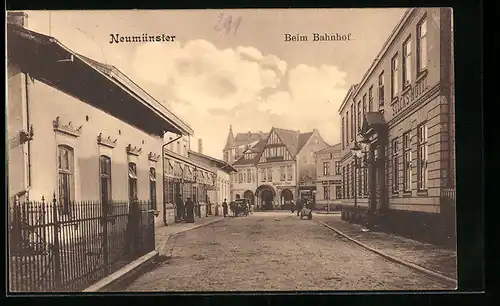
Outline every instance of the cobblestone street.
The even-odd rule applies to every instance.
[[[248,217],[230,218],[206,226],[181,233],[171,238],[168,247],[172,248],[172,258],[153,270],[145,273],[131,283],[124,291],[245,291],[278,290],[286,291],[305,290],[434,290],[453,289],[450,286],[404,266],[389,261],[343,238],[327,228],[313,221],[301,220],[295,215],[284,212],[271,212],[269,213],[256,213]]]

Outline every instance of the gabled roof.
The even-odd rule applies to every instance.
[[[150,133],[161,136],[165,131],[188,135],[193,133],[192,129],[162,104],[156,100],[117,69],[112,66],[103,64],[85,57],[66,47],[54,37],[35,32],[14,24],[8,23],[6,32],[8,38],[7,51],[9,62],[13,62],[24,72],[29,72],[31,76],[62,92],[66,93],[123,121],[140,128]],[[140,112],[141,116],[136,115]]]
[[[300,134],[296,131],[292,130],[277,128],[273,128],[276,133],[291,155],[294,156],[297,154],[298,150]]]
[[[255,164],[259,161],[260,157],[260,153],[261,153],[267,141],[266,137],[263,139],[259,140],[255,145],[250,148],[246,149],[240,157],[240,158],[233,163],[233,165],[244,165]],[[246,152],[250,152],[256,154],[254,158],[252,159],[245,159],[244,156]]]
[[[267,138],[268,134],[260,132],[256,133],[248,132],[250,133],[239,133],[235,136],[234,141],[234,146],[248,145],[248,144]]]
[[[297,153],[301,152],[300,151],[305,145],[309,139],[310,139],[314,132],[309,132],[307,133],[303,133],[299,135],[299,140]]]
[[[190,150],[188,152],[189,155],[195,155],[203,158],[207,160],[209,160],[213,162],[217,165],[217,169],[219,169],[228,172],[228,173],[233,172],[237,172],[237,170],[235,169],[230,165],[226,162],[216,158],[200,153]]]
[[[243,165],[256,164],[258,163],[269,138],[273,131],[277,134],[281,141],[293,157],[297,155],[314,133],[314,132],[301,133],[297,131],[288,129],[277,128],[273,127],[269,133],[251,133],[266,137],[260,139],[256,144],[249,148],[242,153],[248,152],[257,153],[255,158],[251,159],[244,159],[244,154],[237,160],[232,164],[236,166],[239,165]],[[250,137],[246,138],[250,140]],[[241,133],[240,135],[245,133]]]
[[[341,147],[340,143],[338,144],[332,145],[327,147],[327,148],[317,151],[316,154],[322,154],[333,153],[337,153],[341,151]]]
[[[339,108],[338,112],[340,113],[345,106],[348,100],[353,96],[359,85],[360,84],[355,84],[351,86],[343,100],[340,107]]]

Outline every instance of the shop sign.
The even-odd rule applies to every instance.
[[[328,181],[322,181],[323,186],[324,185],[328,185],[328,184],[332,185],[336,185],[341,184],[341,180],[332,180]]]
[[[429,85],[427,83],[427,74],[419,79],[416,83],[403,93],[401,97],[397,101],[391,105],[393,110],[393,115],[396,115],[414,102],[419,98],[429,89]]]

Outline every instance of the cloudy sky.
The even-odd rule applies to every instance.
[[[241,10],[111,11],[28,11],[28,28],[41,33],[53,36],[74,51],[96,60],[115,66],[174,112],[194,129],[195,133],[191,141],[194,151],[198,138],[202,138],[204,154],[220,158],[230,124],[234,132],[267,131],[273,126],[309,132],[316,127],[327,142],[334,144],[340,141],[338,108],[350,85],[359,81],[403,14],[405,9],[343,9],[319,10],[315,9],[271,10]],[[284,33],[307,35],[311,38],[313,32],[351,34],[351,42],[284,42]],[[110,34],[129,36],[144,34],[153,35],[176,35],[176,43],[110,43]]]

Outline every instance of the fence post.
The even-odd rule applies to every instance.
[[[109,256],[108,235],[108,215],[109,205],[110,205],[109,201],[105,200],[102,204],[102,210],[103,238],[102,242],[103,244],[103,248],[104,272],[106,276],[109,275]]]
[[[53,252],[54,256],[54,273],[55,287],[60,289],[61,283],[61,265],[59,235],[60,227],[60,223],[58,219],[58,211],[56,195],[54,190],[53,197],[53,213],[54,235],[54,240],[53,244],[54,248]]]

